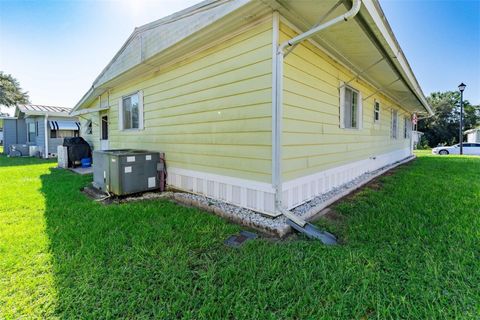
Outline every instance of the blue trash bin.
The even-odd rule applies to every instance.
[[[81,161],[81,166],[82,168],[86,168],[91,166],[91,158],[82,158]]]

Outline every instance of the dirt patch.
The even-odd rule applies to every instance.
[[[108,194],[101,191],[89,185],[79,190],[91,199],[97,201],[101,201],[104,199],[108,198]]]
[[[328,211],[321,217],[333,223],[339,224],[343,224],[347,219],[344,215],[335,210],[331,208],[328,208],[324,210]]]
[[[328,207],[323,210],[322,211],[318,216],[316,220],[319,220],[331,225],[339,227],[346,225],[348,218],[348,217],[339,212],[332,207]]]
[[[148,192],[131,194],[127,196],[117,196],[110,194],[104,192],[90,185],[85,187],[79,190],[89,198],[100,203],[107,205],[114,204],[118,204],[137,201],[157,199],[171,199],[173,195],[171,192]]]
[[[351,193],[335,202],[328,207],[334,207],[340,203],[353,201],[357,196],[361,195],[364,191],[369,189],[376,191],[382,190],[384,186],[383,178],[395,175],[399,171],[411,165],[416,159],[414,160],[400,165],[385,172],[359,188],[351,192]]]
[[[379,180],[376,179],[365,185],[365,187],[374,190],[378,190],[382,189],[383,185]]]

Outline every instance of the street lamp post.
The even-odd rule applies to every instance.
[[[460,122],[459,135],[460,151],[460,155],[463,155],[463,91],[465,90],[466,86],[463,82],[458,86],[458,88],[461,94],[460,107]]]

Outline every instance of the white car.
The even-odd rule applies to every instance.
[[[440,146],[432,149],[432,153],[435,154],[443,155],[454,154],[456,155],[460,154],[460,148],[459,144],[455,144],[457,145],[449,146]],[[466,155],[480,155],[480,143],[463,143],[463,154]]]

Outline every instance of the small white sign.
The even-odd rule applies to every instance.
[[[151,188],[156,187],[156,177],[149,177],[148,180],[148,188]]]
[[[146,160],[151,160],[152,156],[151,158],[151,155],[146,155]]]
[[[126,168],[125,166],[125,173],[131,173],[132,171],[132,167],[131,166],[127,166]]]
[[[116,162],[116,159],[112,158],[111,161],[112,162]]]
[[[127,158],[127,162],[135,162],[135,156],[128,156]]]

